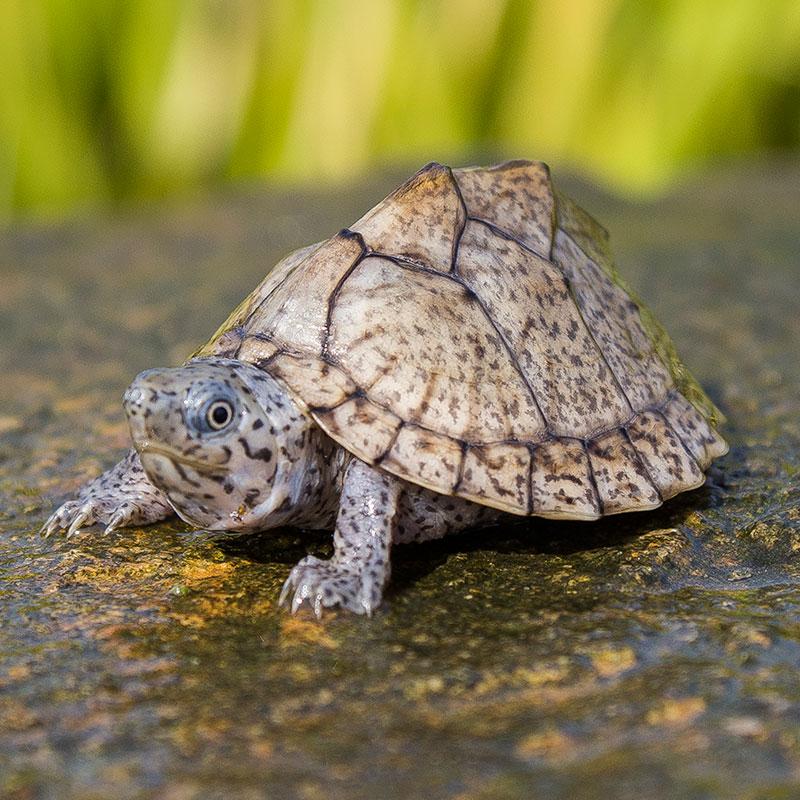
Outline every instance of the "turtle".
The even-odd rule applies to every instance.
[[[148,370],[138,375],[123,396],[134,449],[55,511],[42,528],[43,535],[104,523],[106,531],[155,522],[174,514],[199,529],[230,532],[266,530],[287,526],[333,530],[334,553],[328,561],[309,554],[291,570],[279,598],[293,613],[305,606],[318,615],[333,606],[369,616],[380,605],[390,574],[392,545],[427,540],[520,517],[581,520],[655,508],[676,494],[701,486],[711,461],[728,451],[717,430],[724,418],[682,364],[666,332],[616,272],[606,230],[553,184],[547,164],[519,159],[488,167],[451,168],[432,161],[356,222],[325,241],[299,249],[280,261],[203,346],[180,367]]]

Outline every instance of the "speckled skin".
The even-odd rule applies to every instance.
[[[433,538],[496,519],[500,512],[564,519],[596,519],[603,515],[654,508],[673,495],[700,486],[709,463],[728,449],[715,429],[713,406],[679,362],[667,337],[615,274],[604,229],[553,187],[545,164],[518,160],[487,169],[452,169],[431,163],[357,222],[328,241],[299,250],[280,263],[183,368],[143,372],[126,393],[126,407],[140,464],[135,453],[52,515],[45,532],[103,521],[110,528],[153,521],[173,510],[196,526],[218,530],[254,530],[286,525],[335,526],[335,554],[329,563],[307,558],[293,569],[282,594],[295,610],[306,601],[318,612],[332,604],[371,614],[388,579],[390,543]],[[223,431],[204,428],[203,415],[214,401],[228,403],[233,415]]]

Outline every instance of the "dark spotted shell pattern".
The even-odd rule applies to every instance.
[[[605,232],[590,216],[553,188],[547,166],[538,162],[516,161],[489,168],[452,169],[435,163],[425,167],[353,225],[325,242],[297,251],[281,262],[237,309],[197,356],[220,355],[251,362],[275,376],[327,434],[358,458],[415,484],[516,514],[569,519],[594,519],[606,514],[654,508],[673,495],[700,486],[710,461],[728,450],[715,428],[714,408],[677,359],[668,338],[646,309],[627,292],[613,268]]]

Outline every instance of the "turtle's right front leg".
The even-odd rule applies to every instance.
[[[120,527],[148,524],[164,519],[175,514],[165,494],[151,483],[144,471],[137,453],[133,448],[119,463],[84,486],[77,499],[66,502],[55,511],[40,530],[41,534],[46,537],[58,530],[66,530],[68,537],[77,532],[80,528],[102,523],[106,525],[106,533]]]
[[[340,606],[358,614],[370,615],[380,604],[384,587],[390,576],[389,554],[396,522],[398,501],[403,485],[400,480],[354,458],[346,469],[334,536],[334,556],[327,561],[308,555],[293,568],[283,587],[278,604],[291,603],[291,612],[295,613],[303,604],[308,604],[319,618],[324,607]]]

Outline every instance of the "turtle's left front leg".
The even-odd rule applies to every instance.
[[[377,470],[354,458],[345,474],[334,536],[334,555],[329,561],[310,556],[302,559],[293,569],[284,585],[279,602],[283,604],[291,597],[292,614],[304,603],[309,603],[319,618],[323,607],[340,606],[356,613],[370,615],[381,602],[383,590],[390,576],[390,548],[396,521],[401,484],[399,480]]]

